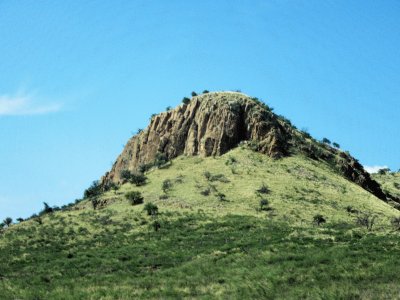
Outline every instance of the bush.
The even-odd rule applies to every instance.
[[[219,201],[226,201],[226,195],[220,192],[219,191],[216,195]]]
[[[207,188],[205,189],[200,192],[201,194],[201,195],[205,196],[209,196],[210,192],[211,192],[210,188]]]
[[[131,205],[135,205],[142,204],[144,199],[142,195],[139,191],[132,191],[125,194],[125,198],[129,201]]]
[[[225,183],[231,182],[222,174],[217,174],[213,175],[209,172],[207,171],[203,173],[203,174],[207,180],[212,182],[215,181],[219,181]]]
[[[145,205],[144,210],[145,211],[147,212],[147,215],[153,216],[157,215],[158,211],[158,207],[154,204],[150,202]]]
[[[258,189],[257,190],[258,193],[263,194],[269,194],[270,192],[269,188],[263,183],[261,187]]]
[[[130,180],[130,182],[136,185],[136,186],[140,186],[145,184],[147,179],[147,178],[144,174],[140,173],[132,173]]]
[[[172,181],[169,179],[167,179],[163,181],[162,185],[162,189],[164,193],[167,193],[172,187]]]
[[[204,90],[203,93],[204,94],[209,93],[209,91],[208,90]]]
[[[101,190],[101,186],[99,182],[100,181],[93,181],[90,187],[84,191],[84,197],[85,199],[93,197],[100,195],[102,191]]]
[[[391,223],[395,230],[399,231],[400,229],[400,217],[394,217],[391,222]]]
[[[121,171],[121,179],[125,182],[129,182],[138,186],[144,185],[146,183],[147,177],[142,173],[133,173],[128,170],[125,170]]]
[[[172,110],[172,107],[171,106],[167,106],[166,109],[166,111],[168,111]]]
[[[366,228],[368,231],[372,231],[373,226],[375,222],[376,216],[374,216],[368,213],[364,213],[358,216],[357,215],[356,224],[358,225],[366,227]]]
[[[313,219],[313,223],[317,225],[318,226],[319,226],[324,223],[326,223],[326,219],[320,214],[318,214],[314,216]]]
[[[346,209],[346,211],[350,214],[358,213],[358,210],[355,209],[351,206],[347,206]]]
[[[260,207],[260,210],[263,211],[269,210],[269,203],[267,199],[261,199],[259,203]]]
[[[335,148],[339,149],[340,147],[340,145],[338,143],[334,142],[332,144]]]
[[[212,176],[210,172],[208,171],[207,171],[203,173],[204,176],[209,182],[211,177]]]
[[[92,206],[94,210],[96,210],[98,206],[100,203],[100,202],[98,198],[92,198],[91,201]]]
[[[161,227],[161,226],[160,222],[156,221],[155,220],[152,224],[152,226],[154,230],[154,231],[158,231]]]
[[[43,215],[45,214],[52,213],[54,211],[53,208],[52,208],[45,202],[43,202],[44,206],[43,210],[39,213],[39,215]]]
[[[182,100],[182,103],[187,105],[188,104],[190,103],[190,99],[186,97],[185,96]]]
[[[168,195],[164,194],[163,194],[159,196],[159,199],[162,200],[167,200],[168,199]]]
[[[192,91],[191,95],[192,97],[197,96],[197,93],[193,91]]]
[[[154,165],[155,166],[159,168],[160,167],[164,165],[169,161],[167,155],[164,153],[159,153],[161,152],[157,153],[155,158]]]
[[[325,145],[326,144],[330,145],[331,143],[331,141],[329,139],[325,138],[323,138],[322,141]]]

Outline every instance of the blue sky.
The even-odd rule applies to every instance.
[[[261,98],[300,128],[307,128],[315,138],[327,137],[337,142],[367,166],[388,166],[396,171],[400,166],[399,155],[400,141],[399,129],[400,97],[400,1],[264,1],[133,1],[0,1],[0,217],[26,217],[40,210],[44,201],[52,205],[62,205],[82,196],[83,190],[107,171],[132,133],[147,126],[149,116],[177,104],[192,91],[240,89],[247,94]]]

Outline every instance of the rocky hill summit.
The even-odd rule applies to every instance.
[[[105,188],[111,183],[122,183],[121,175],[123,171],[141,172],[154,164],[157,159],[169,160],[182,155],[192,156],[197,155],[205,157],[222,155],[242,143],[246,143],[254,150],[277,159],[296,153],[300,153],[317,160],[327,163],[346,178],[356,183],[386,202],[387,196],[377,182],[372,179],[359,162],[348,153],[324,143],[316,141],[307,133],[299,130],[286,119],[273,113],[271,108],[257,98],[253,98],[238,92],[213,92],[194,96],[175,108],[153,116],[148,127],[131,138],[109,172],[102,178],[101,183]]]

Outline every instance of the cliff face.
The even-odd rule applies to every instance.
[[[301,134],[281,118],[275,115],[267,106],[255,99],[240,93],[228,92],[215,92],[193,97],[189,104],[183,104],[172,110],[154,116],[146,129],[130,139],[110,171],[102,179],[102,184],[113,182],[117,183],[121,180],[120,175],[123,170],[136,171],[142,165],[154,162],[157,154],[162,153],[169,159],[182,155],[194,155],[205,156],[222,155],[238,145],[242,141],[254,141],[256,150],[272,157],[277,158],[287,155],[291,152],[302,152],[309,156],[308,151],[302,150],[308,147],[300,138]],[[361,165],[355,164],[351,157],[342,153],[340,172],[346,177],[382,199],[386,198],[377,183],[369,178],[369,174],[364,171]],[[329,157],[339,150],[329,149]]]

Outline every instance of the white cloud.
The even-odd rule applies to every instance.
[[[372,174],[373,173],[377,173],[380,169],[389,168],[386,166],[364,166],[364,168],[368,173]]]
[[[22,94],[18,94],[14,96],[6,95],[0,95],[0,116],[30,115],[45,114],[59,111],[62,106],[60,103],[40,103],[31,95]]]

